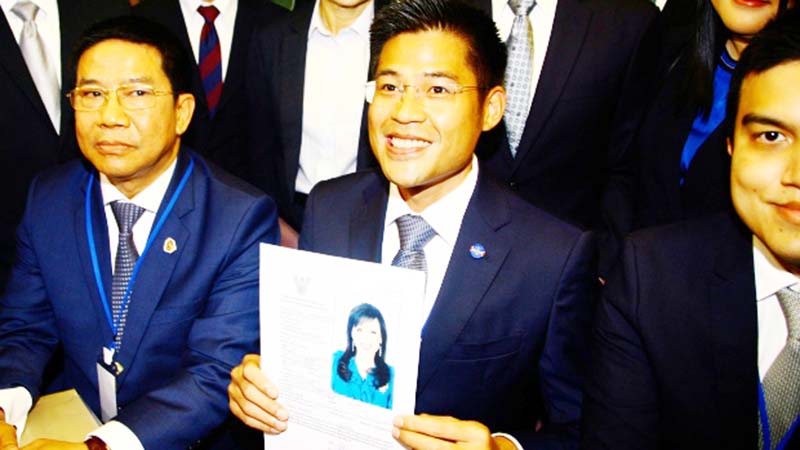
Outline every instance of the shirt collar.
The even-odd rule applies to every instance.
[[[230,12],[236,0],[214,0],[212,2],[201,0],[179,0],[185,11],[194,11],[197,15],[197,8],[201,6],[215,6],[219,11],[219,16],[223,16]]]
[[[105,174],[100,173],[100,185],[105,206],[115,201],[124,201],[133,203],[152,213],[156,213],[168,188],[176,167],[177,159],[152,183],[133,198],[129,199],[110,182]]]
[[[477,159],[473,154],[471,169],[462,183],[452,191],[420,213],[414,212],[402,198],[397,187],[394,183],[390,183],[386,214],[386,227],[390,226],[402,215],[409,214],[422,216],[444,242],[449,246],[454,246],[459,233],[463,217],[476,186],[479,171]]]
[[[785,270],[766,246],[759,238],[753,235],[753,255],[756,296],[757,301],[761,301],[773,295],[778,291],[786,287],[796,285],[799,280],[795,275]]]
[[[58,5],[57,0],[28,0],[30,1],[38,6],[40,10],[40,14],[44,13],[45,17],[57,17],[58,9]],[[11,10],[14,5],[19,1],[17,0],[0,0],[0,5],[7,18],[10,14],[14,14]]]
[[[369,29],[373,19],[374,13],[374,2],[371,2],[364,10],[358,18],[348,27],[340,31],[340,34],[346,30],[352,30],[356,35],[369,39]],[[308,38],[312,38],[314,34],[318,34],[331,37],[333,35],[322,20],[320,12],[320,0],[316,0],[308,32]]]

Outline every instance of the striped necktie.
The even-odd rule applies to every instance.
[[[199,66],[202,82],[206,97],[209,113],[212,118],[214,117],[221,95],[223,83],[222,79],[221,50],[217,33],[214,24],[215,19],[219,16],[219,10],[213,6],[200,6],[197,10],[205,21],[201,31]]]

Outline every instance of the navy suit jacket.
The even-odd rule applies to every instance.
[[[758,417],[757,316],[751,233],[734,214],[723,213],[702,219],[636,232],[626,244],[623,263],[609,280],[595,319],[592,350],[593,362],[587,386],[583,438],[586,449],[703,449],[750,450],[758,448]],[[793,448],[800,444],[795,432]]]
[[[10,27],[4,15],[0,13],[0,97],[2,104],[0,111],[0,173],[0,190],[4,194],[0,216],[0,294],[13,264],[15,242],[15,230],[24,212],[26,193],[30,182],[38,172],[79,154],[75,139],[73,112],[65,95],[75,85],[75,71],[71,63],[73,43],[90,24],[105,18],[128,13],[129,7],[126,0],[58,0],[59,8],[61,68],[61,113],[60,134],[55,130],[28,70]]]
[[[442,287],[427,321],[421,345],[415,412],[443,415],[482,422],[493,431],[510,432],[527,448],[574,448],[577,444],[577,425],[580,418],[584,361],[594,289],[594,243],[592,236],[558,220],[519,199],[482,173],[464,216]],[[321,183],[312,190],[306,209],[306,220],[301,236],[301,248],[321,253],[380,262],[388,184],[379,171],[367,171]],[[483,259],[470,258],[469,249],[473,243],[482,243],[488,252]],[[539,420],[545,425],[539,433],[534,432]]]
[[[487,170],[531,203],[561,218],[591,229],[607,231],[621,236],[632,228],[636,164],[636,156],[629,145],[641,119],[641,112],[650,94],[650,80],[658,62],[660,31],[657,8],[650,2],[643,0],[558,0],[546,56],[516,157],[511,158],[504,124],[483,135],[479,153]],[[491,15],[491,0],[467,0],[481,8]]]
[[[196,166],[143,263],[133,291],[119,361],[125,369],[117,379],[119,415],[115,419],[127,425],[148,449],[184,449],[211,432],[227,416],[227,387],[230,371],[246,353],[258,351],[258,242],[277,243],[277,211],[270,199],[222,171],[206,164],[202,158],[182,149],[174,175],[157,215],[158,220],[193,155]],[[36,400],[40,394],[41,374],[57,345],[64,347],[63,369],[57,376],[53,389],[74,388],[99,417],[96,365],[101,347],[113,340],[97,289],[88,246],[84,197],[91,168],[79,159],[38,176],[31,184],[25,215],[18,233],[18,255],[5,295],[0,298],[0,388],[23,385]],[[94,184],[92,201],[94,238],[107,297],[111,298],[111,266],[107,229],[98,182]],[[168,236],[177,243],[177,250],[171,254],[162,249]]]
[[[193,64],[192,71],[191,88],[196,100],[196,106],[190,126],[183,138],[183,142],[234,175],[244,177],[248,174],[246,158],[245,142],[246,105],[248,93],[245,88],[245,80],[248,70],[248,50],[253,32],[260,25],[283,15],[286,11],[266,0],[237,0],[238,4],[234,26],[233,39],[223,85],[222,94],[213,119],[210,115],[199,69],[197,63]],[[160,23],[171,29],[184,45],[186,51],[192,54],[191,40],[199,41],[200,35],[189,37],[180,5],[179,0],[146,0],[133,8],[133,14],[145,17]]]
[[[298,0],[294,12],[258,29],[253,37],[250,52],[250,65],[247,76],[248,108],[248,148],[250,159],[248,180],[269,194],[278,204],[282,218],[298,230],[304,219],[294,212],[292,206],[295,193],[295,183],[299,167],[299,160],[302,137],[305,73],[308,33],[314,9],[315,0]],[[365,101],[363,110],[357,159],[357,170],[376,166],[367,135],[367,105]],[[389,0],[374,0],[376,10]]]

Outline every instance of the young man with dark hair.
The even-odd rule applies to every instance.
[[[451,444],[479,449],[576,448],[586,339],[594,289],[594,242],[591,236],[530,205],[488,177],[473,154],[481,134],[497,125],[504,115],[505,91],[501,85],[505,50],[489,17],[455,0],[409,0],[388,5],[376,15],[371,33],[375,67],[367,91],[369,139],[382,171],[362,172],[318,184],[309,196],[300,247],[312,251],[403,266],[409,259],[428,274],[423,304],[429,314],[422,334],[415,414],[395,418],[394,437],[408,448],[429,449]],[[249,355],[235,371],[229,391],[231,411],[251,426],[272,434],[284,431],[292,413],[277,402],[277,389],[260,373],[257,355]],[[428,238],[414,247],[408,244],[421,234]]]
[[[86,404],[105,422],[84,443],[38,441],[30,448],[139,450],[148,449],[187,449],[210,435],[226,419],[225,392],[230,368],[258,345],[258,243],[277,241],[277,212],[271,200],[229,175],[207,165],[201,157],[181,146],[181,137],[193,114],[194,98],[188,91],[188,58],[176,38],[161,26],[139,18],[124,17],[103,22],[87,30],[77,45],[76,85],[68,97],[75,112],[76,138],[85,160],[77,160],[39,175],[32,183],[24,216],[18,232],[18,256],[6,291],[0,302],[0,449],[17,449],[12,423],[21,434],[31,404],[43,393],[42,372],[59,345],[63,350],[62,367],[49,389],[76,389]]]
[[[731,194],[735,212],[639,232],[628,239],[622,266],[609,280],[597,317],[593,337],[593,367],[587,388],[584,448],[645,449],[786,449],[800,446],[797,429],[800,404],[800,11],[792,10],[769,25],[751,41],[735,69],[727,105],[728,149],[731,156]]]

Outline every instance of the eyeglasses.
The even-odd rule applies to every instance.
[[[444,103],[453,99],[456,94],[462,93],[468,90],[481,89],[481,86],[462,86],[454,82],[443,82],[439,80],[432,80],[416,85],[394,83],[390,81],[374,80],[368,82],[365,87],[365,93],[366,101],[370,104],[383,101],[390,102],[395,102],[400,100],[407,91],[412,90],[419,99],[422,95],[423,100],[439,103]]]
[[[149,86],[133,85],[123,85],[113,89],[106,89],[98,87],[79,87],[72,90],[67,95],[74,110],[79,111],[94,111],[98,110],[107,104],[110,94],[115,93],[117,100],[122,108],[126,110],[138,110],[154,108],[157,96],[172,95],[172,91],[158,91]]]

